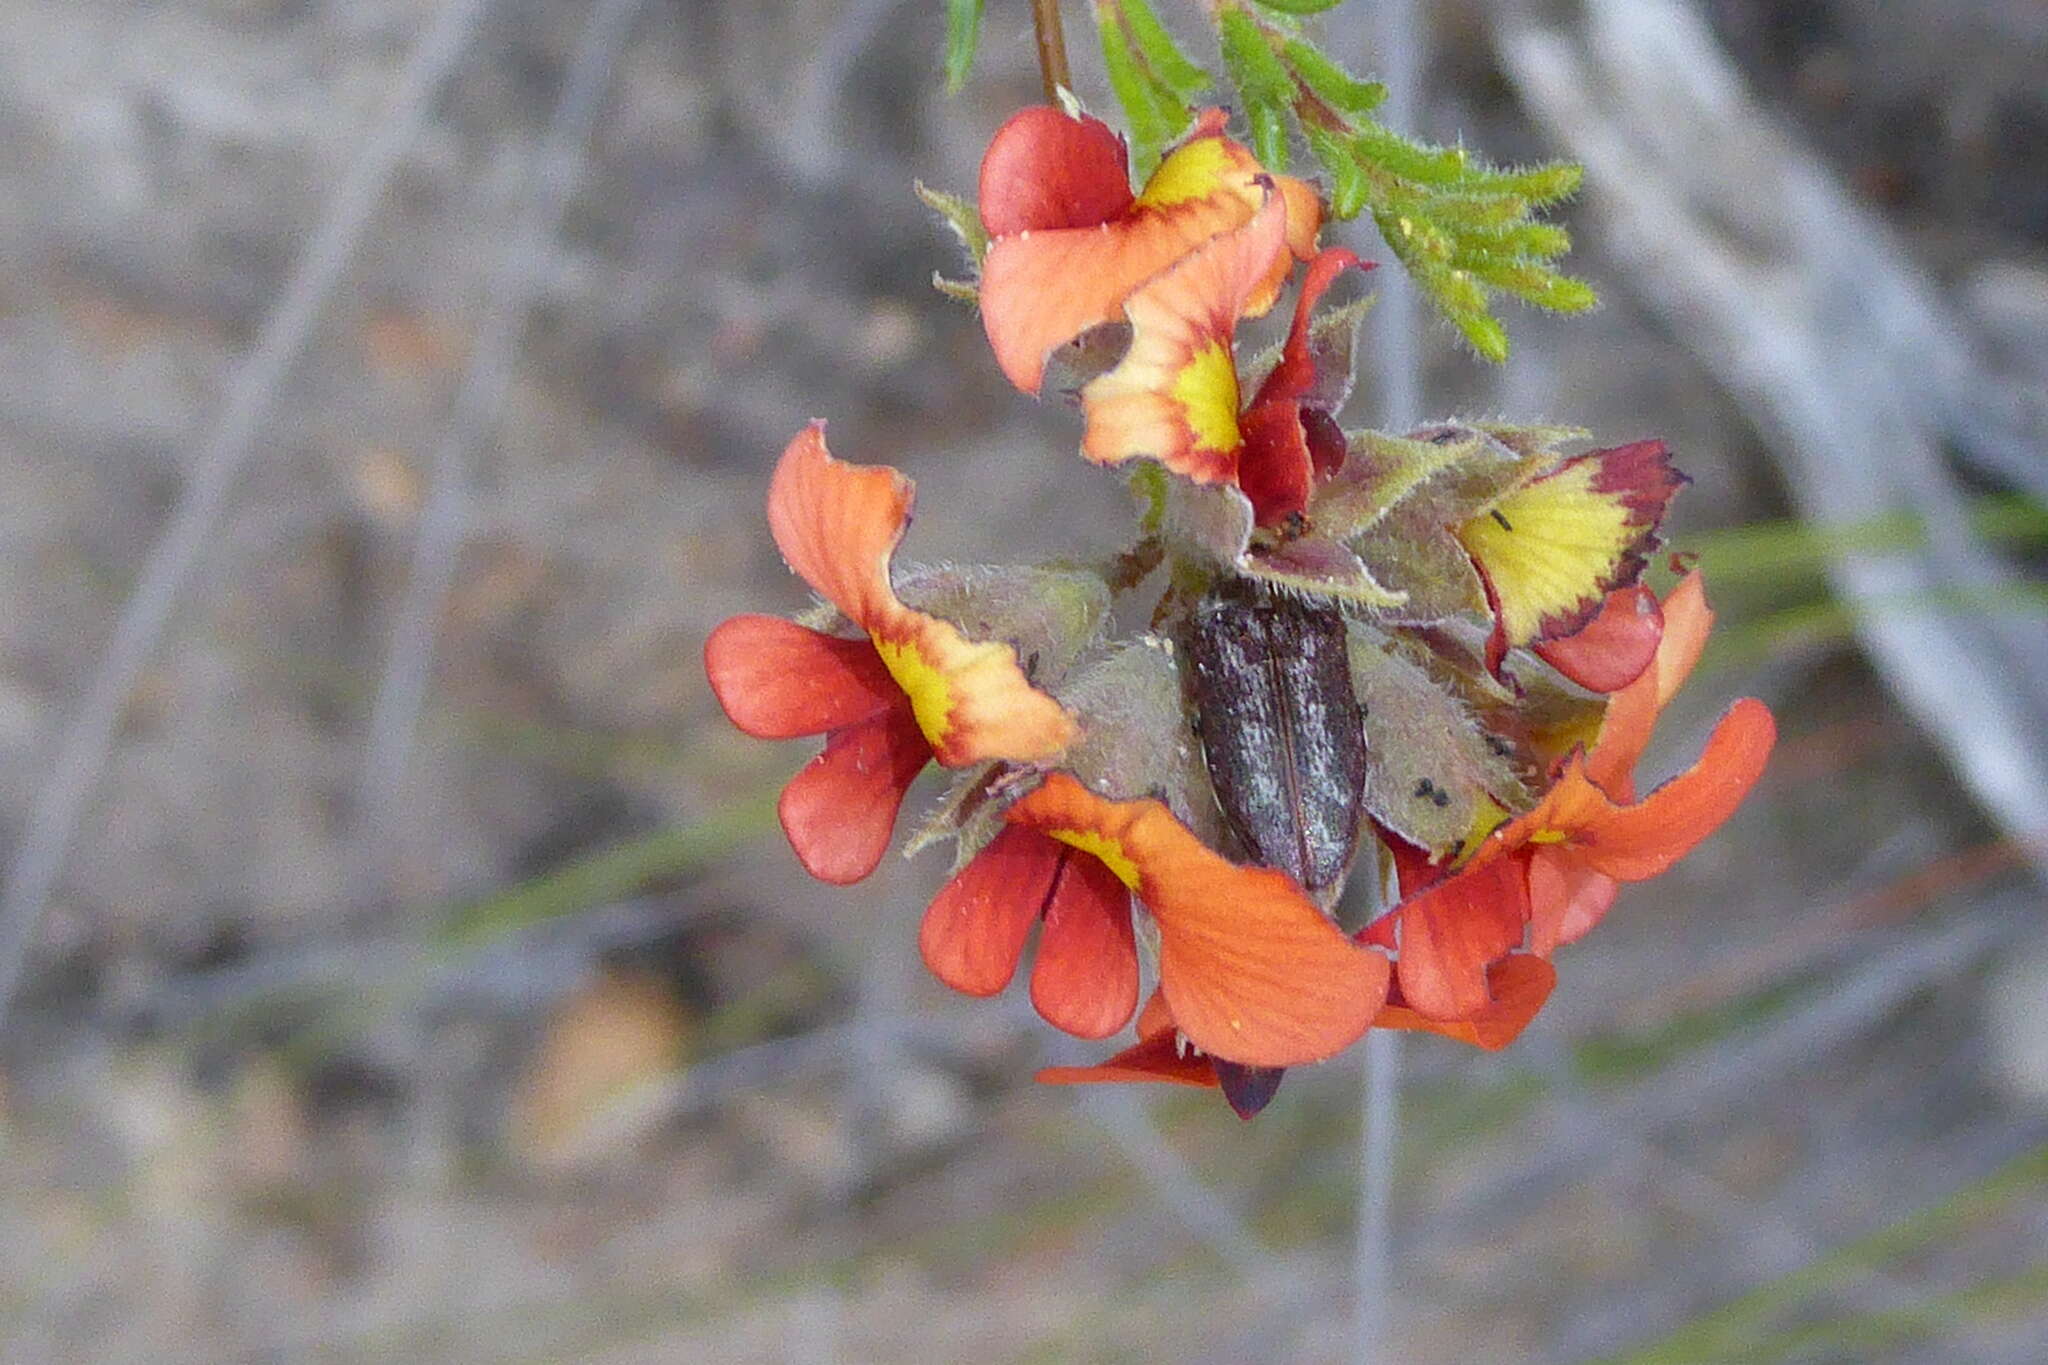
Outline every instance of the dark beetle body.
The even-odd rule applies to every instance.
[[[1333,606],[1309,603],[1241,579],[1229,579],[1198,602],[1182,633],[1184,675],[1218,802],[1236,832],[1259,862],[1284,870],[1325,906],[1333,899],[1353,860],[1363,823],[1367,757],[1361,711],[1352,685],[1344,620]]]

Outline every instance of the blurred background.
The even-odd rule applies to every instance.
[[[1574,322],[1511,309],[1512,362],[1483,368],[1439,325],[1368,355],[1352,423],[1418,376],[1424,411],[1584,424],[1607,443],[1663,434],[1693,479],[1672,529],[1703,555],[1724,625],[1652,760],[1671,772],[1734,695],[1768,699],[1784,733],[1774,770],[1731,826],[1564,955],[1551,1009],[1499,1056],[1424,1037],[1404,1047],[1388,1235],[1356,1266],[1361,1070],[1352,1060],[1297,1072],[1255,1125],[1203,1094],[1044,1090],[1029,1075],[1066,1052],[1021,1002],[949,998],[915,960],[915,924],[945,862],[933,853],[844,891],[808,883],[774,830],[769,803],[809,750],[743,741],[709,699],[698,650],[723,616],[800,606],[760,512],[770,462],[806,418],[827,416],[841,456],[902,466],[921,486],[908,557],[999,561],[1119,547],[1128,511],[1117,482],[1080,466],[1074,414],[1015,395],[990,364],[973,314],[928,286],[962,264],[909,183],[968,191],[987,136],[1038,88],[1024,0],[990,0],[980,67],[961,96],[942,96],[937,0],[0,0],[0,848],[12,860],[0,920],[0,1241],[0,1359],[26,1361],[2015,1361],[2048,1356],[2048,163],[2048,7],[2036,0],[1602,0],[1549,4],[1349,2],[1325,23],[1332,50],[1413,97],[1413,130],[1503,159],[1582,158],[1590,188],[1566,215],[1606,308]],[[1067,16],[1083,95],[1107,109],[1083,6]],[[1376,1290],[1360,1353],[1353,1277]],[[1383,256],[1363,223],[1338,238]]]

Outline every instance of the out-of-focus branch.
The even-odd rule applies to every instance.
[[[1941,457],[1943,407],[1973,367],[1967,347],[1922,274],[1878,220],[1859,208],[1811,155],[1774,127],[1704,23],[1683,0],[1584,0],[1582,22],[1569,30],[1533,21],[1523,4],[1504,5],[1490,15],[1501,64],[1532,113],[1587,170],[1588,200],[1629,282],[1761,421],[1803,517],[1826,529],[1908,509],[1930,528],[1927,545],[1906,551],[1840,553],[1829,566],[1835,590],[1857,613],[1857,633],[1880,675],[1948,754],[1960,777],[2008,836],[2027,837],[2048,805],[2048,635],[2030,618],[1938,606],[1945,594],[2010,588],[2015,576],[1972,532],[1962,498]],[[1932,604],[1909,614],[1882,607],[1903,598]]]

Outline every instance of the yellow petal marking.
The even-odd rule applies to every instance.
[[[1239,391],[1235,365],[1228,345],[1216,339],[1199,350],[1174,379],[1170,392],[1173,400],[1181,407],[1186,422],[1194,436],[1196,448],[1220,452],[1236,451],[1242,440],[1237,418]]]
[[[1211,196],[1225,187],[1225,176],[1238,168],[1224,138],[1211,136],[1195,139],[1169,154],[1154,172],[1135,202],[1141,207],[1164,209]]]
[[[1140,884],[1139,870],[1135,862],[1126,852],[1120,842],[1095,830],[1052,828],[1045,831],[1050,836],[1098,859],[1133,892],[1138,891]]]
[[[1601,466],[1588,460],[1533,482],[1505,497],[1493,509],[1462,524],[1455,533],[1465,548],[1483,567],[1496,592],[1508,645],[1519,646],[1540,638],[1545,618],[1569,615],[1600,595],[1604,581],[1643,531],[1619,493],[1602,493],[1592,486]]]
[[[871,636],[879,657],[911,702],[915,719],[928,742],[937,747],[945,741],[955,699],[946,675],[926,658],[913,642],[888,640],[877,636]]]

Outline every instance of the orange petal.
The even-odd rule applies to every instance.
[[[1073,851],[1034,831],[1011,826],[1002,831],[944,886],[929,906],[921,926],[919,941],[923,959],[936,978],[951,988],[973,996],[993,996],[1011,981],[1033,923],[1040,917]]]
[[[851,884],[871,873],[888,847],[897,812],[907,791],[931,757],[929,747],[906,708],[833,734],[822,754],[797,774],[783,791],[778,808],[781,824],[800,862],[811,875],[830,884]]]
[[[992,239],[1023,231],[1096,226],[1126,213],[1132,205],[1123,140],[1101,121],[1087,116],[1076,117],[1050,105],[1034,105],[1012,116],[993,137],[981,165],[978,194],[982,227]]]
[[[1560,639],[1535,643],[1534,652],[1571,680],[1595,692],[1615,693],[1635,682],[1654,663],[1663,631],[1662,612],[1653,590],[1641,583],[1609,593],[1596,616],[1577,631]]]
[[[1469,1017],[1451,1020],[1433,1019],[1413,1009],[1395,1005],[1383,1007],[1373,1027],[1432,1032],[1488,1050],[1498,1050],[1514,1040],[1541,1009],[1555,986],[1555,969],[1544,959],[1527,953],[1514,953],[1493,964],[1487,972],[1488,1004]]]
[[[1210,1055],[1257,1066],[1291,1066],[1332,1056],[1360,1036],[1384,999],[1390,966],[1381,954],[1350,941],[1285,875],[1270,869],[1238,868],[1202,844],[1157,800],[1114,802],[1097,796],[1066,774],[1056,773],[1007,813],[1006,819],[1038,828],[1099,858],[1145,901],[1158,925],[1161,991],[1181,1032]]]
[[[1703,651],[1714,617],[1705,597],[1703,581],[1696,571],[1682,579],[1665,598],[1661,610],[1663,626],[1655,658],[1644,674],[1609,700],[1596,741],[1587,758],[1587,774],[1617,801],[1633,797],[1632,774],[1648,744],[1658,715],[1689,675]]]
[[[1527,861],[1530,905],[1530,950],[1547,957],[1562,945],[1576,941],[1603,919],[1619,892],[1619,882],[1589,867],[1570,843],[1531,848]]]
[[[1077,1037],[1094,1039],[1110,1036],[1130,1021],[1138,1000],[1139,974],[1129,890],[1102,862],[1065,847],[1066,857],[1044,908],[1044,922],[1031,982],[1031,999],[1045,1021]],[[1044,840],[1043,834],[1014,828],[1006,831]]]
[[[1081,392],[1087,430],[1082,453],[1099,464],[1149,456],[1202,484],[1233,481],[1243,440],[1238,421],[1240,398],[1233,347],[1235,327],[1273,261],[1286,259],[1284,203],[1275,195],[1245,227],[1211,241],[1130,298],[1126,311],[1133,328],[1132,345],[1117,368],[1089,383]]]
[[[776,545],[791,568],[822,596],[864,629],[896,599],[888,577],[889,560],[910,518],[915,488],[905,476],[887,466],[860,466],[833,459],[826,447],[823,422],[813,421],[788,444],[772,477],[768,499],[768,520]]]
[[[1764,703],[1748,697],[1735,703],[1718,723],[1696,764],[1634,805],[1615,808],[1590,782],[1579,779],[1601,809],[1571,837],[1589,868],[1621,881],[1639,881],[1661,875],[1731,816],[1761,776],[1775,740],[1775,721]],[[1579,772],[1579,763],[1569,762],[1560,786]]]
[[[1407,900],[1393,912],[1399,923],[1398,957],[1395,966],[1401,995],[1409,1008],[1426,1017],[1441,1020],[1471,1020],[1489,1006],[1488,968],[1523,942],[1528,907],[1526,883],[1519,859],[1494,858],[1474,863]]]
[[[829,636],[777,617],[744,614],[721,623],[707,639],[703,655],[712,691],[737,728],[756,738],[782,739],[840,729],[872,719],[902,704],[902,693],[869,641]]]
[[[1056,701],[1030,686],[1009,644],[971,642],[952,624],[903,605],[889,579],[889,560],[909,518],[915,489],[893,468],[855,466],[832,458],[825,446],[822,423],[812,423],[789,444],[771,482],[768,510],[775,541],[792,568],[870,635],[881,663],[909,699],[919,727],[941,764],[957,767],[994,758],[1030,761],[1053,757],[1073,739],[1074,723]]]
[[[1047,760],[1062,751],[1076,735],[1075,723],[1058,701],[1033,687],[1018,664],[1014,647],[1000,642],[971,642],[949,623],[902,606],[893,598],[876,616],[870,628],[878,656],[910,700],[916,719],[940,764],[956,768],[996,758],[1023,761]]]
[[[1078,1084],[1143,1082],[1166,1083],[1202,1088],[1217,1088],[1217,1078],[1213,1063],[1199,1052],[1182,1047],[1171,1033],[1149,1037],[1097,1064],[1089,1066],[1056,1066],[1037,1071],[1035,1080],[1048,1084]]]

